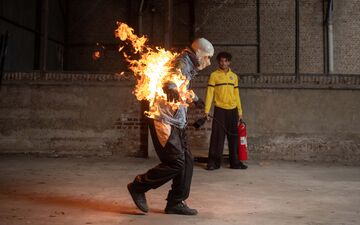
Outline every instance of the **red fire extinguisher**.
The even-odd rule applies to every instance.
[[[246,124],[241,120],[239,125],[238,128],[238,158],[240,161],[244,161],[248,159],[247,144],[246,128]]]

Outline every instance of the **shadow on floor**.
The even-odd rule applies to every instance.
[[[4,195],[15,200],[22,200],[35,202],[43,204],[60,205],[68,207],[73,207],[85,209],[123,214],[136,215],[143,215],[145,214],[138,211],[136,207],[130,204],[128,205],[118,205],[114,203],[95,199],[87,199],[71,196],[66,196],[53,194],[33,193],[22,193],[18,191],[5,191],[1,190],[0,194]]]

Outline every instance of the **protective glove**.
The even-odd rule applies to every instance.
[[[202,117],[204,118],[201,118],[195,121],[192,125],[197,129],[201,127],[207,120],[207,117]]]
[[[197,101],[194,101],[194,105],[198,108],[200,109],[204,109],[205,105],[204,101],[200,98],[199,97]]]
[[[163,88],[164,93],[167,95],[167,100],[171,102],[174,101],[174,102],[178,102],[179,100],[179,95],[178,91],[174,88],[169,88],[168,85],[165,85]]]

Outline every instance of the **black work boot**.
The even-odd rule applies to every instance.
[[[241,162],[238,163],[238,164],[230,166],[231,169],[246,169],[249,167]]]
[[[219,167],[221,166],[216,166],[210,165],[208,164],[205,169],[207,170],[211,170],[209,171],[214,170],[221,168]]]
[[[144,212],[148,212],[149,210],[148,208],[146,199],[145,194],[144,192],[136,192],[133,187],[133,183],[129,183],[127,186],[129,192],[135,204],[140,210]]]
[[[188,215],[197,215],[198,213],[199,212],[195,209],[192,209],[188,207],[184,201],[176,203],[170,203],[168,202],[165,209],[165,213],[167,214],[171,214]]]

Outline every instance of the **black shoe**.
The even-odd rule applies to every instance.
[[[185,202],[184,203],[183,201],[176,204],[172,204],[168,202],[167,206],[166,204],[165,213],[167,214],[171,214],[188,215],[197,215],[198,213],[199,212],[195,209],[192,209],[187,206]]]
[[[215,170],[220,168],[220,166],[217,166],[207,165],[205,169],[208,170]]]
[[[249,167],[241,162],[240,163],[234,166],[230,166],[231,169],[246,169]]]
[[[133,188],[133,183],[129,183],[127,186],[129,192],[135,204],[140,210],[144,212],[148,212],[149,210],[147,204],[146,198],[145,197],[145,193],[141,192],[136,192]]]

